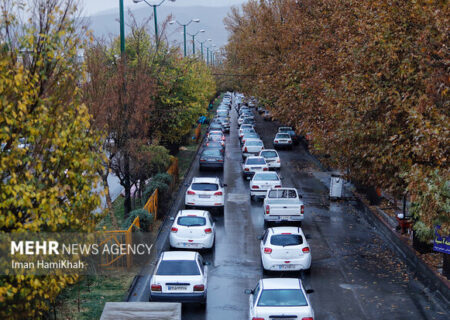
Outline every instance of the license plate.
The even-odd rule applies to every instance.
[[[271,318],[271,320],[294,320],[298,318],[296,318]]]
[[[289,220],[289,217],[287,216],[282,216],[281,215],[280,220],[287,221]]]
[[[199,198],[210,198],[210,195],[199,195]]]
[[[168,286],[168,290],[172,291],[179,290],[179,291],[183,290],[187,290],[187,286]]]
[[[275,162],[275,160],[267,160],[266,158],[266,162],[269,163]]]
[[[251,170],[259,170],[262,168],[256,167],[251,167]]]
[[[189,247],[191,248],[200,246],[196,243],[183,243],[183,247]]]
[[[290,270],[295,268],[295,265],[279,265],[279,270]]]

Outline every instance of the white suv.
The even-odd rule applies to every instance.
[[[174,219],[172,217],[173,222],[169,238],[171,248],[184,248],[207,249],[213,248],[215,236],[215,224],[209,212],[201,210],[180,210]]]
[[[224,188],[227,185],[223,185],[217,177],[194,177],[186,192],[185,199],[185,208],[213,208],[217,210],[221,213],[225,212],[224,211],[225,193]]]
[[[262,265],[264,270],[275,271],[296,271],[305,270],[309,271],[311,266],[311,254],[309,245],[301,228],[297,227],[276,227],[267,229],[261,241],[260,246]]]
[[[249,319],[253,320],[296,319],[301,320],[314,320],[314,311],[311,305],[307,294],[312,293],[314,290],[305,290],[300,279],[294,278],[268,278],[261,279],[253,290],[246,290],[245,292],[250,295],[249,300]]]
[[[154,272],[150,281],[150,296],[149,301],[191,303],[197,303],[206,304],[207,298],[207,267],[208,263],[205,263],[199,253],[191,251],[168,251],[162,253],[159,259]]]

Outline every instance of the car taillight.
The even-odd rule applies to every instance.
[[[215,196],[220,196],[224,194],[220,191],[214,193]]]
[[[223,135],[222,140],[225,141],[225,137]]]
[[[281,188],[281,185],[277,185],[273,188]]]
[[[303,320],[314,320],[313,317],[305,317],[303,318],[301,319]]]
[[[249,170],[249,168],[243,168],[245,169],[243,170],[248,172]]]
[[[305,206],[301,205],[301,214],[304,214],[304,207]]]
[[[253,317],[252,320],[266,320],[263,318],[257,317]]]
[[[276,140],[273,142],[277,143],[280,141]]]
[[[195,285],[193,289],[195,291],[204,291],[205,288],[203,284],[201,285]]]
[[[279,158],[277,161],[277,163],[280,163],[281,162]]]
[[[270,212],[270,206],[268,205],[266,205],[265,212],[267,214],[271,213]]]
[[[264,169],[263,167],[263,171],[268,171],[268,168],[266,166]]]
[[[246,146],[244,149],[244,152],[248,152],[248,150]]]
[[[171,232],[176,233],[178,230],[178,228],[174,227],[172,227],[171,230]]]
[[[203,231],[207,234],[208,234],[212,233],[212,228],[207,228]]]
[[[259,186],[255,185],[254,186],[253,184],[252,189],[259,189]]]
[[[189,195],[195,195],[196,193],[192,191],[189,190],[187,193]]]
[[[264,249],[264,253],[267,254],[271,254],[272,253],[272,249],[270,248],[265,247]]]
[[[310,251],[309,247],[306,247],[302,249],[303,253],[309,253]]]
[[[161,285],[153,284],[151,286],[151,291],[162,291],[162,287]]]
[[[206,162],[206,160],[204,159],[200,159],[200,162]]]

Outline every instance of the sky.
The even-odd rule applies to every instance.
[[[83,4],[84,8],[84,16],[90,16],[95,15],[101,12],[119,8],[119,0],[80,0]],[[176,2],[167,1],[163,5],[182,7],[183,6],[219,6],[238,5],[247,1],[245,0],[176,0]],[[137,4],[133,3],[133,0],[123,0],[125,8],[145,5],[145,3],[141,4]],[[147,0],[151,4],[157,4],[162,0]]]

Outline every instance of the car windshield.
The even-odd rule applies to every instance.
[[[272,245],[279,246],[294,246],[303,244],[303,239],[301,235],[295,234],[279,234],[277,235],[273,235],[270,240],[270,244]]]
[[[259,138],[259,136],[255,133],[252,132],[244,134],[244,138]]]
[[[222,137],[221,135],[213,134],[209,136],[209,139],[214,141],[215,139],[215,141],[223,139],[222,138]]]
[[[297,198],[296,192],[293,190],[273,190],[269,191],[269,198]]]
[[[278,175],[274,172],[267,172],[265,173],[256,173],[253,178],[253,180],[260,181],[278,181],[279,179]]]
[[[214,149],[207,149],[202,152],[202,157],[221,157],[221,153],[220,150]]]
[[[279,130],[279,132],[287,132],[292,131],[292,128],[288,127],[280,127]]]
[[[261,146],[263,145],[262,141],[247,141],[246,144],[246,146]]]
[[[156,275],[166,276],[171,275],[189,276],[192,275],[201,275],[197,264],[195,260],[163,260],[159,265]]]
[[[181,226],[191,226],[189,227],[196,226],[205,226],[206,224],[206,220],[204,217],[192,216],[181,216],[183,217],[179,217],[177,221],[177,224]]]
[[[258,302],[258,306],[270,306],[274,307],[279,306],[307,306],[308,304],[304,295],[302,291],[298,289],[267,289],[262,291]]]
[[[265,151],[261,153],[261,157],[262,156],[266,158],[271,158],[276,157],[278,156],[276,152],[274,151]]]
[[[213,183],[194,183],[191,185],[191,189],[193,190],[200,191],[215,191],[219,189],[219,187],[217,184]]]
[[[248,158],[246,162],[247,165],[263,165],[267,163],[265,161],[264,158]]]
[[[289,139],[290,137],[290,135],[288,134],[284,134],[285,133],[281,134],[277,134],[276,137],[276,138],[281,139]]]

